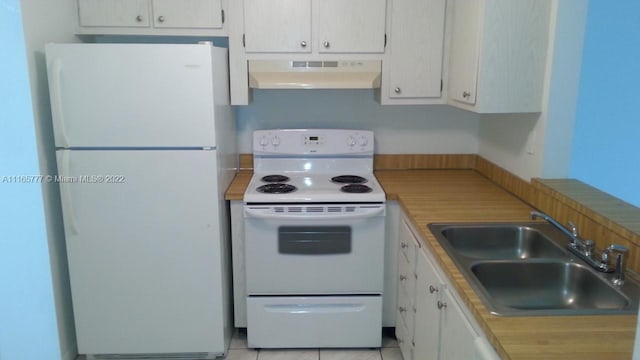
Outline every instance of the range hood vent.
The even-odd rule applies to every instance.
[[[381,71],[381,61],[359,61],[355,60],[327,61],[301,61],[279,60],[253,60],[248,63],[249,71],[249,87],[259,89],[371,89],[380,87]]]

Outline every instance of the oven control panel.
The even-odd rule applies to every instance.
[[[349,155],[353,154],[364,155],[372,155],[374,150],[374,136],[372,131],[364,130],[322,129],[277,129],[273,130],[259,130],[254,132],[253,141],[253,151],[254,155],[267,155],[271,154],[290,155]]]

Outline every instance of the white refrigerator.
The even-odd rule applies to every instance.
[[[79,353],[96,355],[123,354],[156,358],[211,358],[225,353],[232,333],[230,285],[229,217],[223,194],[239,166],[235,138],[235,121],[229,100],[227,51],[207,43],[191,44],[47,44],[46,56],[58,169],[55,181],[59,182],[69,267],[72,297]]]

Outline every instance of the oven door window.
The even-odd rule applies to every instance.
[[[352,244],[352,232],[351,227],[347,226],[280,226],[278,229],[278,252],[281,254],[314,255],[347,254],[351,252]]]

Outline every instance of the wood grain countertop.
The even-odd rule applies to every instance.
[[[498,317],[491,314],[442,247],[428,229],[427,224],[434,222],[456,222],[485,221],[492,222],[529,221],[530,206],[473,170],[382,170],[375,173],[390,200],[396,200],[420,233],[424,247],[432,253],[467,306],[500,356],[506,359],[631,359],[637,319],[637,315],[593,316]],[[251,176],[251,171],[242,171],[236,178],[226,193],[226,200],[242,200],[242,195]]]

